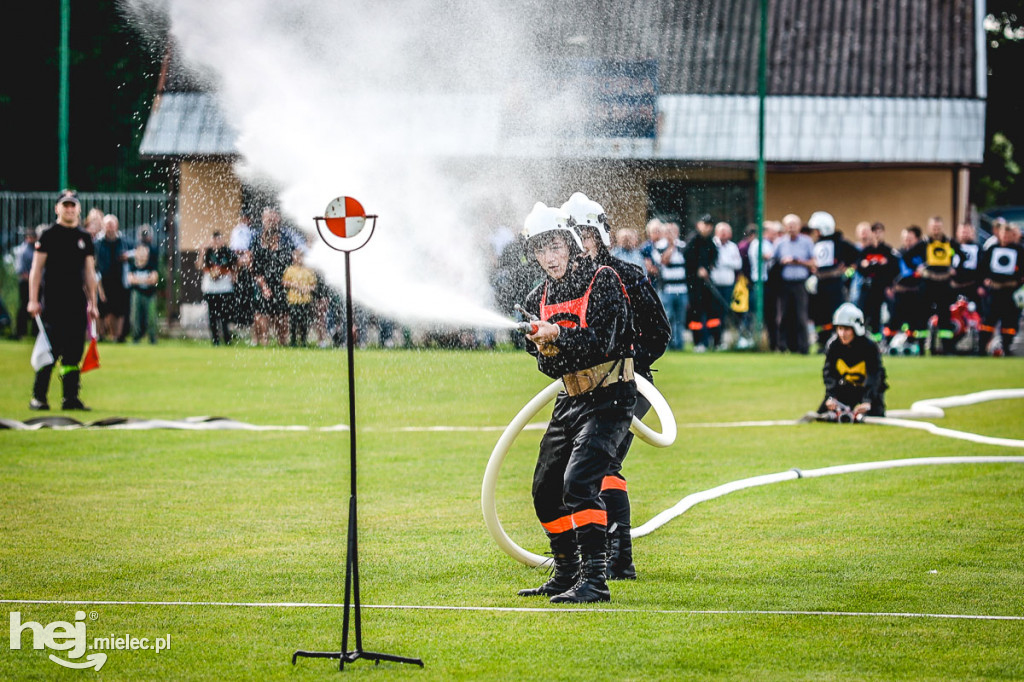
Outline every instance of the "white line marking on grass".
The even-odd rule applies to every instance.
[[[906,618],[951,619],[1008,621],[1024,621],[1024,616],[1004,615],[921,613],[901,612],[859,612],[780,610],[737,610],[715,609],[705,610],[570,607],[503,607],[424,605],[371,605],[363,604],[361,608],[383,610],[426,610],[528,613],[571,613],[576,612],[599,613],[627,613],[675,615],[754,615],[787,616]],[[264,602],[165,601],[73,600],[0,599],[0,603],[13,604],[111,606],[176,606],[199,607],[267,608],[345,608],[343,603]]]

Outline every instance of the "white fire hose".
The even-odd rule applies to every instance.
[[[990,463],[1024,463],[1024,456],[961,456],[957,457],[927,457],[860,463],[805,470],[796,469],[738,480],[686,496],[672,507],[658,514],[647,522],[631,530],[631,536],[635,538],[649,534],[701,502],[717,498],[736,491],[786,481],[874,470],[915,466]],[[555,381],[531,400],[506,428],[491,454],[483,480],[482,503],[486,525],[501,549],[517,560],[529,566],[551,565],[551,559],[524,550],[511,540],[504,531],[498,518],[495,505],[495,486],[500,467],[512,443],[525,426],[562,388],[561,381]],[[940,418],[944,416],[943,407],[963,406],[994,400],[1024,398],[1024,389],[998,389],[963,395],[917,401],[906,411],[891,410],[888,415]],[[666,447],[674,442],[677,430],[671,411],[663,397],[649,382],[637,375],[638,389],[651,403],[662,425],[663,433],[657,434],[634,417],[631,430],[644,441],[659,447]],[[984,444],[1024,448],[1024,440],[996,438],[941,428],[934,424],[890,417],[866,418],[866,423],[926,430],[934,434]]]
[[[538,555],[521,548],[505,532],[498,517],[496,506],[495,489],[501,466],[514,441],[533,417],[564,389],[560,379],[553,382],[530,400],[520,411],[504,430],[492,452],[485,471],[482,487],[482,511],[487,528],[501,549],[515,559],[529,566],[539,566],[551,563],[551,558]],[[638,390],[650,403],[661,424],[661,433],[656,432],[634,416],[630,429],[635,435],[645,442],[656,447],[667,447],[674,443],[677,433],[675,418],[666,400],[651,382],[638,374],[635,378]]]

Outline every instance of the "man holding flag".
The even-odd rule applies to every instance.
[[[88,319],[98,318],[93,240],[80,226],[81,206],[76,193],[65,189],[56,205],[57,221],[43,232],[36,244],[29,280],[29,299],[27,310],[30,315],[41,316],[40,338],[33,353],[33,366],[36,371],[30,410],[48,410],[47,394],[52,371],[59,358],[63,389],[63,410],[88,410],[79,398],[80,380],[80,362],[83,353]],[[46,339],[50,348],[49,355],[44,351]]]

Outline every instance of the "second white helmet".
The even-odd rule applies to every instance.
[[[603,243],[606,247],[610,246],[610,238],[606,226],[606,215],[602,206],[597,202],[590,199],[582,192],[575,192],[570,197],[560,208],[571,216],[571,224],[577,228],[582,227],[590,227],[597,230]]]
[[[851,327],[857,336],[863,336],[865,332],[864,314],[857,306],[851,303],[844,303],[836,309],[832,321],[833,326],[842,326]]]
[[[823,211],[817,211],[812,214],[808,221],[807,226],[811,229],[817,230],[824,237],[832,236],[835,232],[836,224],[834,217],[830,213]]]

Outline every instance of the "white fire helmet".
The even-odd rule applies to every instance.
[[[597,230],[605,247],[610,246],[610,237],[606,228],[606,215],[602,206],[589,198],[581,192],[575,192],[570,196],[569,200],[562,205],[561,209],[571,216],[571,225],[577,228],[584,226],[593,228]]]
[[[537,202],[525,220],[524,225],[523,235],[531,245],[536,242],[532,240],[548,233],[557,232],[564,233],[570,244],[574,243],[582,253],[583,249],[582,242],[577,232],[569,226],[569,214],[560,208],[550,207],[541,202]]]
[[[808,227],[818,231],[824,237],[832,236],[835,232],[836,224],[834,217],[830,213],[823,211],[817,211],[812,214],[808,221]]]
[[[865,325],[863,312],[855,305],[851,303],[843,303],[834,313],[832,321],[833,326],[842,326],[851,327],[854,331],[856,335],[861,336],[865,335]]]

